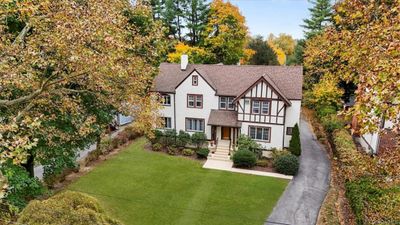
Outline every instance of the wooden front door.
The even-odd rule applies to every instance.
[[[221,135],[223,140],[230,140],[230,128],[228,127],[222,127],[222,135]]]

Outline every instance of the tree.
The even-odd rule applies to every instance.
[[[311,14],[311,18],[310,19],[306,19],[305,18],[303,27],[306,28],[304,32],[307,39],[309,39],[321,33],[324,29],[326,27],[331,24],[332,20],[332,7],[330,1],[331,0],[313,0],[309,2],[313,3],[313,7],[309,9],[309,10]]]
[[[286,56],[292,55],[294,52],[296,44],[296,42],[291,35],[283,33],[282,33],[277,37],[276,37],[272,34],[269,35],[268,42],[272,42],[273,44],[281,49],[282,49]]]
[[[163,10],[162,14],[162,18],[163,20],[165,25],[168,26],[169,30],[168,31],[168,35],[172,35],[177,39],[180,41],[183,41],[183,37],[182,30],[184,27],[184,20],[183,7],[185,3],[185,0],[165,0],[164,10]]]
[[[153,21],[150,8],[139,3],[134,7],[126,0],[96,1],[92,0],[82,1],[63,1],[20,1],[21,4],[0,4],[0,27],[0,85],[2,89],[0,93],[0,118],[0,158],[2,162],[11,160],[16,164],[24,163],[27,170],[33,176],[33,166],[37,158],[44,165],[50,164],[61,157],[69,157],[92,142],[96,140],[112,117],[111,113],[118,111],[140,118],[135,126],[146,132],[156,120],[154,112],[158,104],[152,104],[154,97],[148,93],[152,83],[152,79],[157,73],[160,53],[163,48],[163,30],[158,22]],[[22,26],[17,26],[7,23],[10,16]],[[15,27],[21,28],[18,32]]]
[[[256,65],[278,65],[277,57],[275,53],[271,47],[264,41],[262,36],[256,36],[249,41],[248,48],[252,49],[255,53],[251,58],[249,62],[249,64]]]
[[[299,129],[298,124],[295,124],[292,131],[292,137],[289,144],[289,150],[292,154],[296,156],[300,156],[301,154],[301,146],[300,137],[300,133]]]
[[[173,52],[168,54],[168,61],[174,63],[180,63],[181,59],[181,56],[184,54],[188,55],[189,61],[191,63],[200,64],[213,62],[215,59],[215,55],[206,51],[204,48],[198,47],[192,47],[181,42],[179,42],[175,47],[175,52]]]
[[[286,55],[282,49],[274,44],[272,41],[268,41],[268,45],[272,48],[275,53],[277,57],[277,59],[279,63],[279,65],[283,65],[286,64]]]
[[[400,7],[400,1],[376,1],[368,2],[359,0],[339,2],[335,7],[334,25],[326,29],[324,33],[317,36],[308,42],[305,52],[305,64],[309,75],[318,74],[324,75],[329,74],[337,77],[337,82],[343,81],[348,83],[352,82],[357,85],[355,106],[345,113],[348,115],[355,115],[362,133],[380,131],[381,119],[393,121],[395,128],[400,126],[398,118],[400,107],[399,77],[400,59],[398,52],[400,35],[395,24],[399,24],[400,20],[398,16]]]
[[[153,18],[158,20],[161,19],[162,19],[162,14],[164,10],[164,8],[165,0],[151,0],[150,3],[151,6],[153,11]]]
[[[216,55],[216,60],[214,63],[222,62],[224,64],[237,64],[244,55],[244,51],[247,40],[248,29],[245,24],[245,18],[240,13],[239,8],[228,2],[225,3],[223,0],[213,0],[210,7],[210,11],[207,24],[203,35],[204,39],[204,46],[206,50]]]
[[[303,39],[296,41],[296,45],[293,54],[288,56],[287,63],[287,65],[302,65],[303,63],[303,57],[305,45],[305,40]]]
[[[188,0],[185,5],[184,8],[184,16],[186,23],[186,27],[189,31],[187,35],[189,37],[189,41],[192,46],[197,46],[202,40],[201,41],[202,34],[204,31],[207,21],[209,9],[209,5],[206,2],[206,0]]]

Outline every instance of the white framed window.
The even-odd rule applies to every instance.
[[[227,97],[220,97],[220,109],[226,109],[227,103]]]
[[[261,104],[261,114],[268,115],[270,114],[270,102],[268,101],[262,101]]]
[[[293,127],[287,127],[286,134],[288,135],[292,135],[293,131]]]
[[[192,85],[194,86],[198,86],[198,76],[197,75],[193,75],[192,78]]]
[[[252,101],[252,113],[255,114],[259,114],[260,112],[260,101]]]
[[[270,142],[271,128],[269,127],[263,127],[249,126],[249,137],[253,139],[253,140],[262,141]]]
[[[204,119],[188,118],[185,119],[186,127],[186,131],[199,132],[204,132],[205,126],[205,124]]]
[[[161,96],[162,100],[162,105],[167,106],[171,106],[171,96],[168,94],[164,94]]]
[[[163,117],[164,121],[164,128],[167,129],[171,129],[172,127],[171,118],[169,117]]]
[[[235,110],[234,105],[233,100],[234,102],[234,97],[220,97],[220,103],[219,107],[220,109]]]
[[[203,96],[201,95],[188,94],[187,97],[187,107],[190,108],[202,108],[203,106]]]

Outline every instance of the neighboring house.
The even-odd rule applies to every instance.
[[[160,93],[164,107],[161,112],[165,122],[165,129],[183,130],[190,133],[197,132],[204,132],[211,143],[228,150],[228,154],[234,148],[240,134],[248,135],[262,145],[264,149],[288,147],[294,125],[299,122],[300,115],[302,94],[303,68],[299,66],[250,66],[228,65],[193,65],[187,63],[187,58],[183,56],[182,64],[173,64],[163,63],[160,67],[160,73],[155,79],[154,91]]]
[[[353,134],[356,140],[367,153],[374,154],[379,154],[385,151],[390,150],[396,147],[396,136],[397,134],[393,131],[394,125],[391,121],[385,120],[381,120],[381,127],[380,127],[383,131],[380,133],[377,132],[373,133],[369,133],[361,135],[359,134],[357,125],[356,118],[353,118],[352,126],[353,128]]]

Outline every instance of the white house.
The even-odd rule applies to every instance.
[[[197,132],[204,132],[211,143],[215,143],[219,149],[233,149],[240,134],[244,134],[259,142],[265,149],[289,147],[293,125],[299,122],[301,108],[303,71],[301,66],[254,66],[232,65],[193,65],[187,63],[187,58],[183,56],[182,64],[173,64],[165,63],[161,64],[159,74],[155,79],[154,91],[159,92],[163,99],[164,108],[160,110],[165,122],[165,129],[183,130],[190,133]]]

